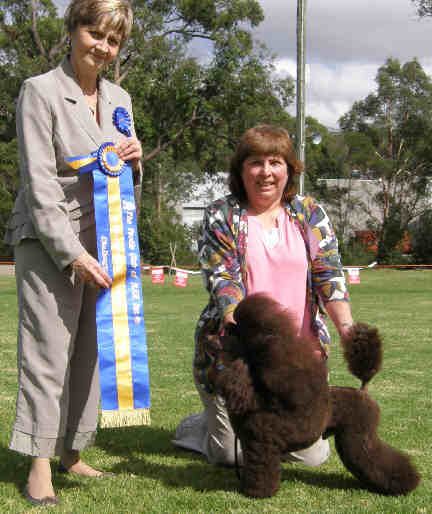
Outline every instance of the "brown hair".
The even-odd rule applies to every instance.
[[[107,27],[122,35],[122,44],[128,39],[132,28],[133,20],[133,15],[131,5],[128,0],[72,0],[66,10],[64,19],[67,32],[70,34],[80,25],[89,26],[98,26],[102,24]]]
[[[284,201],[289,201],[293,198],[297,191],[297,176],[300,175],[303,169],[303,164],[297,159],[293,145],[289,135],[287,131],[280,127],[269,125],[259,125],[246,131],[241,138],[238,144],[235,152],[231,160],[229,171],[229,188],[232,194],[241,202],[247,202],[247,195],[243,184],[242,175],[243,163],[250,155],[281,155],[287,164],[288,172],[288,180],[283,195]]]

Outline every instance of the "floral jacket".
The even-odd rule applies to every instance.
[[[206,347],[207,336],[219,333],[224,315],[234,311],[237,305],[246,295],[247,273],[246,256],[248,229],[246,208],[242,207],[234,196],[230,195],[214,202],[205,211],[201,235],[198,245],[199,251],[199,259],[205,286],[210,295],[209,303],[202,312],[196,327],[194,367],[195,380],[211,393],[211,385],[207,377],[208,371],[213,361],[211,354]],[[327,355],[330,341],[328,330],[322,319],[322,304],[337,300],[348,301],[348,294],[338,248],[337,240],[330,222],[323,208],[311,197],[296,196],[284,206],[288,215],[297,223],[305,243],[308,260],[307,287],[307,304],[311,310],[312,330],[319,338]]]

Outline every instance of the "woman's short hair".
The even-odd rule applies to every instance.
[[[103,26],[121,34],[122,38],[122,43],[127,40],[131,32],[133,21],[133,15],[131,5],[129,0],[71,0],[71,1],[65,13],[64,19],[67,32],[71,35],[78,26],[84,25],[91,26]]]
[[[247,202],[247,197],[242,178],[243,162],[252,155],[279,155],[283,157],[287,165],[288,171],[288,180],[283,195],[284,200],[289,201],[293,198],[297,191],[297,176],[300,175],[303,169],[303,164],[297,158],[292,142],[288,133],[285,129],[275,126],[262,124],[247,130],[241,137],[231,161],[229,171],[229,188],[232,194],[241,202]]]

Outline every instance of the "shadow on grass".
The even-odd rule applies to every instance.
[[[356,478],[350,476],[346,476],[341,473],[333,472],[326,472],[325,465],[318,470],[313,470],[309,468],[301,467],[295,467],[299,465],[294,464],[292,465],[284,465],[282,472],[282,481],[291,481],[295,480],[311,486],[333,490],[360,490],[364,489]]]
[[[210,465],[200,454],[176,448],[171,442],[173,435],[172,431],[156,427],[131,427],[123,429],[105,429],[98,433],[96,444],[108,454],[125,459],[112,467],[111,471],[118,473],[124,473],[158,480],[168,487],[175,488],[182,488],[189,487],[200,492],[221,490],[235,492],[239,490],[239,483],[234,468]],[[282,471],[282,488],[284,481],[288,482],[297,481],[312,486],[330,490],[358,490],[363,488],[355,478],[343,475],[342,473],[326,472],[325,466],[317,470],[284,463]],[[142,457],[137,456],[138,452]]]
[[[130,456],[132,452],[141,452],[145,454],[177,455],[177,451],[171,442],[174,434],[173,431],[158,427],[152,426],[139,426],[135,427],[130,427],[110,429],[106,428],[97,432],[96,445],[110,455],[122,457],[126,457]]]
[[[220,491],[229,491],[236,492],[238,488],[238,482],[234,469],[212,466],[198,453],[183,450],[175,447],[171,442],[174,434],[172,430],[155,427],[129,427],[122,429],[108,429],[98,432],[96,445],[110,455],[123,458],[122,460],[109,469],[115,473],[120,473],[156,479],[169,488],[182,488],[189,487],[199,492]]]
[[[31,463],[31,457],[22,455],[4,446],[0,446],[0,482],[14,485],[19,494],[22,494],[26,485],[28,475]],[[57,472],[57,461],[53,460],[51,465],[52,469],[53,482],[55,489],[71,489],[77,486],[84,487],[87,485],[91,486],[91,481],[84,478],[75,478],[70,475],[61,474]]]
[[[122,458],[110,470],[116,473],[145,477],[158,480],[169,488],[191,488],[198,492],[220,491],[235,492],[239,491],[239,482],[233,468],[210,465],[201,455],[174,447],[171,442],[173,432],[164,428],[152,427],[131,427],[122,429],[105,429],[98,432],[96,445],[109,455]],[[324,466],[320,471],[284,464],[282,471],[282,483],[296,481],[312,486],[332,490],[358,490],[362,487],[356,479],[332,472],[327,473]],[[22,492],[25,486],[31,458],[18,454],[1,445],[0,450],[0,482],[15,484],[17,491]],[[68,476],[56,472],[56,462],[52,461],[53,481],[56,488],[67,489],[90,486],[92,482],[85,479]]]

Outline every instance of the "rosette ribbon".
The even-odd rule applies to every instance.
[[[120,132],[130,138],[132,134],[131,129],[131,118],[128,111],[122,107],[117,107],[113,113],[113,123]]]
[[[101,290],[97,299],[96,310],[97,338],[100,378],[102,413],[100,424],[103,427],[114,427],[150,424],[150,388],[140,269],[140,257],[132,172],[130,165],[119,158],[113,143],[102,143],[98,150],[88,155],[66,158],[67,163],[80,174],[91,172],[94,180],[94,199],[98,257],[100,264],[113,279],[111,288]]]

